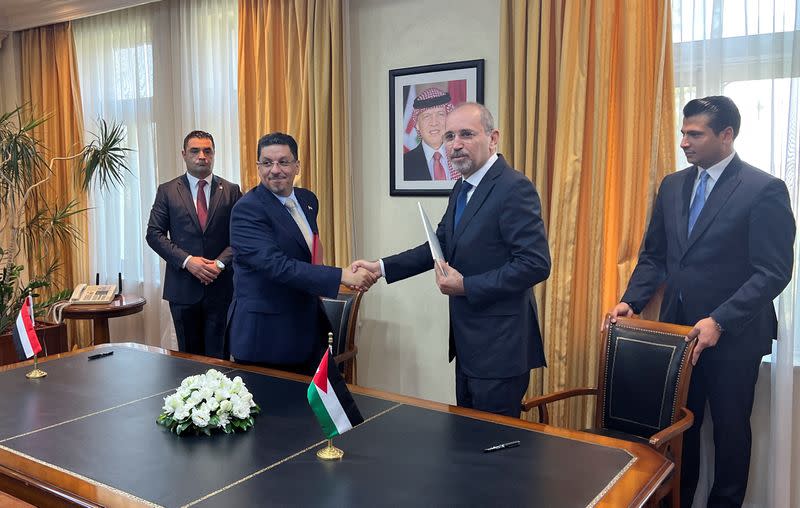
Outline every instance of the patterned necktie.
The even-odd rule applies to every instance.
[[[459,222],[467,203],[467,195],[469,191],[473,188],[473,185],[466,181],[463,181],[456,203],[454,219],[454,229],[456,228]]]
[[[287,199],[284,206],[286,206],[301,232],[307,244],[310,252],[313,248],[313,236],[311,231],[301,214],[302,213],[292,199]]]
[[[433,155],[434,161],[433,165],[434,175],[434,180],[446,180],[447,176],[444,168],[441,161],[441,153],[437,151]]]
[[[709,176],[708,171],[702,170],[700,176],[700,180],[690,207],[689,213],[688,230],[688,235],[691,235],[692,230],[700,214],[706,200],[706,187]]]
[[[198,181],[198,186],[196,202],[196,209],[199,222],[202,230],[204,231],[206,227],[206,223],[208,214],[207,201],[204,189],[208,181],[202,179]]]

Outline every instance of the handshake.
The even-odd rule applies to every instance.
[[[341,283],[351,289],[358,291],[366,291],[376,282],[382,277],[381,270],[379,261],[356,260],[348,267],[342,269]]]
[[[349,267],[342,270],[342,274],[341,283],[353,290],[362,291],[367,291],[382,275],[380,261],[376,261],[356,260]],[[463,296],[465,293],[463,275],[446,262],[441,260],[437,264],[435,272],[437,285],[442,294],[450,296]]]

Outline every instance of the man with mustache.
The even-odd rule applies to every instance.
[[[638,314],[660,286],[665,287],[659,320],[693,327],[686,340],[697,338],[687,406],[694,414],[694,424],[683,436],[680,505],[691,507],[699,475],[700,430],[708,401],[714,429],[714,480],[707,506],[742,506],[747,486],[751,444],[750,418],[761,357],[771,352],[772,339],[777,335],[777,321],[773,301],[791,280],[795,224],[786,183],[742,161],[732,147],[742,121],[737,106],[726,96],[713,96],[689,101],[684,108],[681,146],[691,166],[665,177],[658,192],[639,258],[621,302],[608,312],[614,317]]]
[[[230,232],[234,271],[234,295],[228,315],[228,334],[231,354],[237,362],[264,366],[309,375],[313,374],[327,344],[327,333],[330,328],[319,296],[336,298],[340,283],[355,288],[367,289],[377,278],[364,269],[356,271],[321,265],[317,224],[318,200],[312,191],[292,185],[300,169],[297,144],[293,136],[275,131],[262,137],[257,146],[257,167],[261,183],[242,197],[232,211]]]
[[[227,311],[233,292],[232,254],[229,244],[229,220],[232,208],[241,195],[239,186],[212,174],[214,164],[215,148],[212,135],[203,131],[192,131],[184,138],[182,154],[186,167],[186,173],[159,186],[149,219],[146,236],[147,244],[167,262],[164,281],[163,296],[169,303],[180,351],[225,359],[224,335]]]
[[[458,174],[450,169],[442,137],[444,132],[446,116],[453,110],[450,95],[434,87],[425,90],[416,97],[413,104],[412,118],[421,141],[415,148],[404,154],[404,179],[408,181],[441,180],[453,180],[458,178]]]
[[[455,359],[457,405],[519,418],[521,401],[528,387],[530,370],[546,365],[532,287],[546,279],[550,272],[550,257],[538,193],[530,180],[509,166],[503,157],[496,153],[500,134],[488,109],[477,103],[461,103],[447,117],[444,138],[449,159],[461,176],[451,192],[447,209],[437,229],[436,234],[447,262],[436,268],[437,283],[441,292],[449,297],[450,331],[450,361]],[[408,251],[375,261],[358,260],[350,269],[366,268],[391,283],[435,268],[429,247],[426,243]]]

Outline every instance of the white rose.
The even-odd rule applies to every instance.
[[[181,407],[184,405],[181,397],[176,393],[164,398],[164,405],[162,409],[166,414],[173,414],[176,409]]]
[[[219,402],[230,398],[231,394],[227,389],[222,388],[215,390],[214,398]]]
[[[241,419],[245,419],[249,417],[250,413],[249,406],[242,404],[233,406],[232,414],[236,417]]]
[[[212,398],[213,398],[214,394],[213,390],[207,386],[202,387],[198,392],[202,400],[208,400]]]
[[[181,421],[190,416],[191,406],[185,405],[175,409],[173,418],[176,420]]]
[[[191,389],[181,386],[182,387],[178,388],[176,392],[179,397],[184,400],[188,398],[191,393]]]
[[[190,406],[191,407],[196,406],[203,400],[198,391],[193,391],[189,397],[186,401],[186,404]]]
[[[215,398],[211,397],[211,398],[207,400],[206,404],[210,411],[216,411],[219,407],[219,403]]]
[[[223,428],[229,423],[230,423],[229,414],[227,413],[220,413],[216,416],[218,416],[218,427]]]
[[[196,408],[192,412],[192,421],[194,425],[200,428],[206,427],[208,425],[210,418],[210,414],[206,411],[202,411]]]
[[[224,413],[231,412],[233,405],[230,400],[223,400],[219,402],[219,411]]]
[[[236,376],[233,380],[232,385],[230,389],[231,393],[236,394],[240,392],[242,390],[243,386],[243,382],[241,377],[240,376]]]

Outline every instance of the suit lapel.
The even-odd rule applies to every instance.
[[[202,229],[200,226],[194,201],[193,202],[189,181],[185,173],[178,181],[177,191],[185,207],[187,212],[197,229],[202,233]]]
[[[277,223],[281,225],[286,232],[302,247],[310,254],[309,249],[304,237],[289,211],[281,202],[281,201],[261,184],[256,187],[267,207],[267,212],[270,216],[274,217]]]
[[[210,189],[210,202],[207,219],[206,226],[206,230],[211,223],[215,212],[221,199],[223,194],[221,181],[218,176],[213,176]]]
[[[487,172],[479,184],[473,191],[472,195],[467,203],[457,226],[455,226],[452,241],[448,242],[449,258],[454,254],[457,241],[467,227],[490,194],[495,185],[495,180],[500,174],[505,164],[502,158],[498,159]],[[460,191],[463,181],[458,186],[458,193]],[[453,219],[454,221],[455,206],[453,206]],[[454,187],[454,194],[456,190]]]
[[[307,219],[312,231],[312,235],[318,233],[318,226],[316,222],[316,219],[318,211],[314,209],[312,205],[307,201],[304,198],[301,194],[295,191],[295,195],[306,218]]]
[[[686,250],[690,249],[693,245],[703,233],[712,223],[741,181],[739,170],[740,169],[738,156],[735,156],[723,172],[719,179],[715,184],[704,205],[687,241]]]
[[[685,174],[682,184],[680,193],[676,194],[675,199],[675,207],[678,212],[675,216],[677,221],[676,230],[678,233],[678,240],[681,253],[685,252],[687,241],[688,219],[688,211],[691,201],[691,195],[695,179],[697,174],[696,167],[691,167]]]

